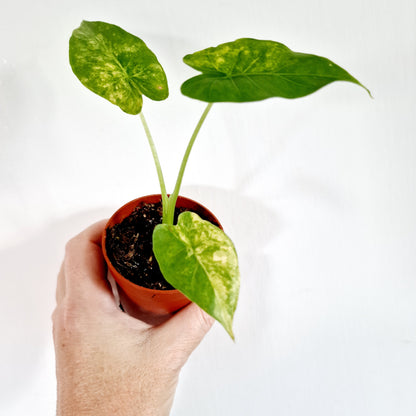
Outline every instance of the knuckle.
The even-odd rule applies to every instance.
[[[70,334],[72,336],[80,332],[79,318],[76,306],[71,302],[64,300],[56,307],[52,314],[52,318],[53,330],[54,335],[62,337]]]
[[[57,319],[57,312],[58,306],[56,306],[51,315],[51,320],[54,325]]]
[[[212,326],[214,322],[214,318],[213,318],[204,311],[203,310],[199,308],[198,322],[203,332],[207,332]]]
[[[65,254],[67,255],[73,252],[74,249],[77,244],[78,246],[79,241],[79,237],[78,236],[74,236],[76,237],[73,237],[69,240],[67,242],[65,246]]]

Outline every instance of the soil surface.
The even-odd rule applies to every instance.
[[[152,237],[153,231],[156,225],[162,223],[162,206],[160,202],[155,204],[146,204],[139,208],[136,208],[129,217],[125,218],[121,223],[115,225],[107,230],[106,241],[106,248],[109,259],[118,272],[126,278],[134,283],[144,287],[160,290],[170,290],[174,289],[164,278],[161,273],[157,262],[154,256],[152,246]],[[187,210],[183,208],[176,208],[175,212],[174,223],[176,224],[178,215]]]

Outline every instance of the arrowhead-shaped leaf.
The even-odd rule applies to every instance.
[[[325,58],[314,55],[294,52],[281,43],[272,41],[244,38],[200,51],[183,57],[184,62],[193,68],[203,73],[186,81],[181,88],[182,93],[186,96],[208,102],[242,102],[263,100],[272,97],[297,98],[305,96],[334,81],[348,81],[361,86],[369,92],[360,82],[339,66]]]
[[[177,225],[160,224],[155,229],[153,235],[153,250],[163,275],[169,283],[221,323],[233,339],[232,322],[237,303],[239,290],[239,273],[237,255],[233,244],[223,231],[209,222],[201,219],[196,213],[184,212],[179,216]]]
[[[142,94],[154,100],[162,100],[168,97],[168,88],[166,76],[156,57],[143,41],[135,36],[114,25],[103,22],[91,22],[83,21],[79,28],[74,30],[69,43],[69,57],[72,70],[84,86],[118,106],[128,114],[139,114],[142,107]]]

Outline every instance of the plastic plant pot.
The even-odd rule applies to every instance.
[[[157,203],[161,201],[161,194],[156,194],[139,198],[129,202],[116,211],[107,223],[102,236],[102,248],[104,257],[109,271],[117,284],[122,306],[129,314],[137,316],[145,314],[149,316],[159,316],[171,314],[181,309],[191,302],[179,290],[161,290],[151,289],[137,285],[121,275],[112,264],[108,256],[106,248],[106,243],[107,229],[121,222],[133,212],[136,207],[140,207],[148,203]],[[179,196],[177,200],[176,207],[185,209],[196,213],[204,219],[212,223],[222,229],[221,225],[215,216],[206,208],[200,204],[186,197]]]

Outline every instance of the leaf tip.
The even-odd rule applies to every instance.
[[[225,329],[227,333],[235,344],[236,341],[235,338],[235,335],[231,326],[232,325],[228,326],[229,325],[225,326],[224,324],[224,329]]]
[[[363,85],[361,86],[366,90],[368,94],[371,99],[374,99],[374,97],[369,89]]]
[[[233,326],[233,319],[234,318],[230,317],[227,319],[218,319],[218,320],[221,324],[225,330],[232,340],[234,343],[235,341],[235,335],[233,331],[232,324]]]

